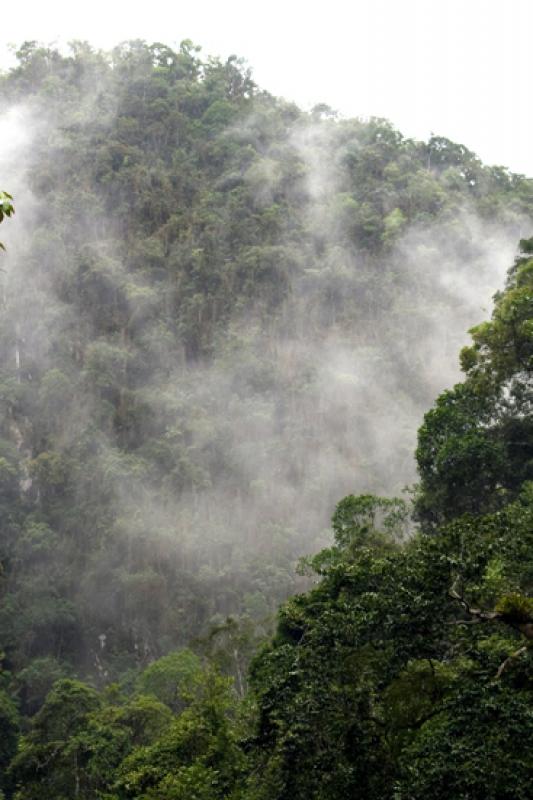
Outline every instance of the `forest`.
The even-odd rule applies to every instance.
[[[259,88],[243,60],[203,57],[200,48],[187,39],[177,48],[131,40],[106,53],[74,41],[67,53],[27,41],[17,50],[17,65],[0,76],[0,745],[0,798],[7,800],[410,800],[528,800],[531,796],[533,711],[533,180],[483,162],[465,146],[433,134],[426,143],[404,137],[387,119],[345,119],[323,103],[308,112]]]

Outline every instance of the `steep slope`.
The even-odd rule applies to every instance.
[[[109,681],[202,634],[230,614],[251,617],[257,627],[296,586],[294,561],[328,541],[327,522],[335,501],[349,491],[398,491],[415,476],[411,455],[417,423],[431,398],[455,377],[454,357],[467,327],[478,321],[518,238],[528,232],[533,208],[532,182],[501,169],[484,167],[468,149],[436,136],[427,143],[408,141],[386,121],[336,120],[324,106],[308,114],[259,90],[239,60],[203,59],[189,41],[176,51],[135,41],[104,55],[77,43],[68,57],[28,42],[19,49],[19,65],[0,81],[3,117],[14,136],[1,138],[10,157],[2,167],[3,184],[17,195],[17,218],[10,224],[0,333],[2,514],[0,636],[5,653],[4,668],[46,686],[59,675],[75,672]]]
[[[301,564],[315,575],[316,586],[282,605],[274,638],[260,649],[251,665],[249,695],[239,700],[236,692],[242,685],[218,674],[214,659],[203,659],[184,649],[152,662],[141,674],[99,691],[74,680],[58,680],[19,738],[16,706],[0,688],[0,717],[4,790],[15,800],[38,800],[43,796],[115,800],[283,800],[343,800],[349,796],[384,800],[462,797],[466,800],[529,800],[533,773],[529,742],[533,731],[533,596],[533,463],[530,450],[531,393],[533,361],[533,240],[527,240],[509,275],[507,287],[497,298],[492,320],[472,330],[473,344],[462,352],[465,380],[441,395],[418,433],[422,478],[417,505],[425,527],[417,531],[410,530],[409,507],[403,500],[351,495],[340,501],[332,519],[336,543]],[[494,463],[479,462],[488,445],[501,449],[498,486],[492,484]],[[234,654],[244,645],[241,632],[226,625],[227,653]],[[455,501],[448,495],[460,464],[461,476]],[[511,484],[505,456],[510,457],[515,470]],[[437,492],[437,475],[445,490]]]

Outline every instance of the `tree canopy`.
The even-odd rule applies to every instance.
[[[17,66],[0,77],[1,107],[25,109],[35,131],[19,181],[27,197],[38,197],[2,272],[0,343],[0,794],[11,800],[190,800],[339,800],[356,795],[374,800],[526,800],[531,794],[533,591],[533,239],[523,239],[489,321],[471,328],[471,344],[461,350],[462,381],[435,396],[454,324],[471,316],[469,293],[493,278],[486,262],[532,225],[532,181],[499,167],[487,167],[466,147],[435,135],[426,143],[406,138],[384,119],[344,120],[322,104],[308,113],[259,89],[244,61],[203,57],[188,39],[178,49],[133,40],[105,54],[77,41],[67,53],[26,41],[17,52]],[[418,429],[418,482],[409,495],[398,497],[410,472],[410,439],[399,412],[409,408],[411,418],[434,402]],[[12,197],[0,192],[0,222],[13,214]],[[332,533],[324,529],[333,507]]]

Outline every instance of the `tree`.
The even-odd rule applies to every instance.
[[[120,797],[125,799],[141,797],[152,800],[186,800],[193,797],[199,800],[221,800],[232,796],[245,764],[242,750],[238,747],[234,719],[235,699],[231,690],[231,681],[216,674],[214,670],[208,668],[201,676],[197,676],[197,689],[195,698],[189,707],[163,731],[162,735],[150,747],[138,747],[123,761],[117,772],[116,786]]]
[[[18,739],[20,722],[18,709],[10,696],[0,687],[0,798],[3,797],[2,790],[8,789],[8,777],[7,779],[8,766],[16,752]]]
[[[416,506],[419,519],[430,529],[465,512],[484,513],[501,507],[518,496],[524,483],[533,479],[533,259],[532,255],[533,243],[531,239],[521,241],[521,254],[510,271],[505,291],[496,295],[492,319],[471,330],[473,343],[461,352],[461,365],[466,374],[465,381],[440,396],[435,407],[426,414],[418,435],[417,461],[421,479]]]
[[[533,715],[531,690],[492,684],[469,683],[460,686],[454,698],[444,705],[441,711],[423,725],[412,742],[402,755],[402,776],[399,792],[394,796],[400,800],[422,800],[429,797],[439,800],[462,797],[472,800],[527,800],[530,796],[533,777],[533,765],[528,744],[533,736]]]
[[[13,781],[17,788],[16,797],[20,800],[37,800],[44,792],[51,796],[68,798],[83,797],[83,777],[77,744],[77,736],[84,728],[89,714],[100,706],[101,701],[96,692],[80,682],[63,678],[55,684],[42,707],[32,720],[31,730],[22,740],[17,754],[12,763],[11,770]]]
[[[334,520],[335,544],[304,563],[315,588],[284,603],[304,580],[294,577],[294,563],[323,525],[323,513],[354,466],[364,485],[402,484],[407,448],[395,458],[388,437],[401,429],[392,410],[398,399],[408,407],[426,397],[423,380],[415,379],[430,316],[442,320],[447,308],[438,290],[444,253],[460,257],[489,246],[472,235],[462,209],[468,206],[496,232],[532,215],[532,182],[480,164],[465,148],[437,138],[428,145],[407,139],[383,120],[335,120],[323,109],[310,114],[257,90],[240,61],[202,60],[189,42],[178,50],[136,41],[105,55],[77,42],[68,55],[28,42],[19,49],[19,66],[0,78],[2,105],[28,100],[62,135],[42,136],[28,155],[29,179],[43,201],[32,218],[2,299],[0,334],[0,635],[6,654],[2,684],[28,719],[15,765],[21,796],[217,796],[229,792],[241,757],[231,708],[221,714],[218,700],[201,704],[196,656],[183,650],[191,642],[248,694],[247,664],[271,612],[283,601],[275,638],[254,661],[250,707],[257,703],[258,722],[244,744],[257,770],[248,782],[252,796],[334,799],[360,793],[389,800],[395,782],[408,781],[407,764],[427,759],[421,737],[445,719],[432,738],[436,763],[461,698],[478,682],[517,690],[530,680],[531,500],[526,484],[532,473],[530,244],[526,244],[492,321],[473,332],[473,348],[464,352],[465,382],[441,397],[426,418],[419,440],[420,488],[416,509],[424,531],[416,533],[403,502],[352,494],[339,504]],[[76,706],[69,692],[49,686],[64,676],[79,676],[103,688],[116,681],[135,696],[104,688],[70,736],[44,730],[43,707],[62,720],[62,709]],[[377,435],[367,415],[379,407],[391,421]],[[481,746],[473,743],[468,758],[482,760]],[[10,754],[16,737],[8,720]],[[431,222],[432,238],[418,235]],[[253,778],[265,769],[265,787]],[[468,270],[475,278],[480,256]]]
[[[281,608],[275,640],[256,657],[250,676],[258,707],[249,798],[317,798],[330,800],[358,793],[371,798],[527,798],[533,772],[526,745],[532,730],[533,558],[533,503],[531,417],[533,356],[532,241],[522,242],[522,254],[510,272],[506,290],[497,297],[492,321],[472,330],[473,345],[461,354],[466,380],[441,396],[420,429],[417,456],[422,480],[415,507],[424,527],[402,543],[407,509],[398,501],[349,496],[340,502],[333,517],[335,545],[305,562],[321,577],[318,585],[306,594],[294,597]]]
[[[201,662],[198,656],[189,650],[181,650],[166,655],[154,662],[143,671],[137,682],[138,690],[144,694],[154,695],[160,702],[164,703],[175,712],[182,710],[187,703],[191,701],[194,696],[195,688],[201,673]]]

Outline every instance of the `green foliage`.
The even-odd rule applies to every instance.
[[[146,668],[139,677],[137,684],[139,692],[152,695],[175,711],[180,710],[189,701],[193,698],[201,673],[201,661],[191,650],[181,650],[169,654],[159,659]]]
[[[0,797],[3,790],[7,789],[7,769],[12,759],[16,752],[19,732],[19,727],[20,723],[18,710],[14,702],[4,690],[0,688]]]
[[[4,221],[5,217],[10,217],[14,214],[13,197],[9,193],[0,190],[0,223]],[[0,244],[0,249],[5,250],[5,247],[1,241]]]
[[[529,797],[533,770],[526,742],[533,733],[533,716],[531,708],[531,691],[495,686],[473,686],[463,687],[441,713],[423,725],[412,744],[403,754],[402,763],[404,774],[396,797],[415,800],[429,797],[446,800],[451,797],[466,797],[475,800],[509,800],[517,798],[525,800]]]
[[[407,533],[409,510],[405,501],[398,499],[379,498],[371,495],[356,496],[350,495],[342,500],[337,506],[332,519],[332,524],[336,543],[342,548],[346,549],[350,545],[361,546],[370,542],[369,534],[376,532],[380,529],[391,538],[395,540],[401,540]]]
[[[0,558],[3,568],[0,633],[15,672],[47,656],[94,681],[114,680],[217,630],[206,649],[246,692],[246,665],[277,606],[299,585],[293,565],[303,553],[325,544],[320,532],[338,492],[328,459],[339,459],[338,474],[347,474],[345,443],[349,429],[365,431],[359,409],[340,399],[349,412],[344,422],[323,413],[325,377],[301,350],[320,351],[330,336],[378,367],[380,376],[395,368],[407,403],[422,401],[410,344],[426,326],[428,314],[443,314],[434,290],[442,267],[437,258],[414,275],[406,275],[400,243],[427,223],[441,244],[451,238],[460,254],[475,250],[462,220],[465,206],[488,221],[512,227],[533,209],[530,181],[485,167],[463,146],[435,137],[427,144],[404,138],[387,120],[338,119],[324,107],[309,114],[258,89],[242,61],[204,58],[190,41],[173,50],[162,43],[126,42],[107,54],[75,41],[67,55],[29,40],[18,49],[16,67],[0,78],[0,97],[7,107],[22,102],[49,123],[50,136],[37,137],[28,155],[28,181],[41,201],[5,281],[5,306],[0,327],[0,509],[10,524],[0,534]],[[500,437],[477,427],[471,438],[454,439],[440,452],[434,485],[426,488],[445,506],[460,488],[459,511],[496,506],[508,491],[514,493],[528,468],[515,444],[529,431],[527,418],[515,416]],[[366,486],[403,484],[393,467],[372,453],[360,470]],[[392,538],[385,526],[371,546],[395,549],[406,532],[400,518]],[[309,448],[325,453],[322,475],[308,474]],[[398,354],[398,334],[409,320],[405,352]],[[376,515],[404,513],[383,499]],[[515,288],[522,293],[527,269],[523,264]],[[357,541],[367,535],[362,531],[343,531]],[[365,402],[371,408],[376,400],[370,387]]]
[[[83,728],[90,713],[98,707],[99,699],[95,691],[77,681],[61,680],[53,688],[47,697],[45,703],[33,719],[31,731],[21,740],[18,752],[11,765],[11,777],[17,788],[14,796],[19,800],[32,800],[42,796],[43,791],[50,796],[68,798],[77,796],[80,778],[80,773],[77,762],[77,736]]]
[[[507,594],[500,597],[494,609],[502,616],[505,621],[513,622],[518,624],[523,623],[533,623],[533,599],[524,596],[515,592],[516,593]]]
[[[252,684],[258,704],[258,718],[254,740],[253,769],[262,779],[250,778],[250,797],[343,797],[360,790],[368,798],[427,796],[449,797],[449,779],[444,776],[453,773],[454,796],[497,798],[505,782],[493,779],[497,769],[512,770],[512,708],[520,708],[515,730],[529,729],[529,688],[533,673],[529,657],[512,661],[500,679],[506,687],[492,712],[472,699],[482,692],[499,697],[499,691],[491,689],[500,666],[520,644],[520,624],[530,621],[532,561],[530,556],[533,506],[524,498],[493,515],[463,517],[440,531],[439,537],[417,535],[399,549],[360,543],[356,549],[350,542],[332,558],[319,560],[321,580],[315,589],[288,602],[280,611],[278,630],[271,646],[261,651],[252,667]],[[488,726],[499,718],[506,721],[489,744],[495,760],[492,784],[481,769],[469,767],[484,761]],[[374,505],[368,496],[343,500],[336,513],[337,521],[349,508],[368,509]],[[465,607],[487,609],[487,622],[474,626]],[[530,767],[524,756],[519,769],[519,797],[527,784]],[[462,587],[463,606],[452,595],[453,587]],[[514,585],[514,593],[493,596]],[[457,735],[464,744],[454,749]],[[498,581],[494,577],[494,564],[498,563]],[[501,635],[493,637],[498,625]]]
[[[40,709],[49,691],[56,682],[67,676],[70,671],[69,667],[50,656],[46,656],[34,659],[25,667],[17,672],[16,679],[17,693],[20,699],[23,711],[28,715],[32,716]]]
[[[235,734],[229,714],[234,703],[229,690],[229,681],[207,671],[194,701],[153,745],[136,749],[125,759],[118,772],[117,788],[121,797],[128,798],[179,799],[189,797],[208,798],[212,800],[229,797],[239,776],[245,759],[237,746]]]
[[[421,480],[417,505],[419,518],[430,526],[465,512],[477,513],[494,509],[515,498],[525,482],[533,479],[533,428],[531,414],[531,374],[533,367],[532,291],[533,287],[533,263],[528,256],[529,240],[521,242],[523,253],[510,271],[506,291],[497,295],[492,320],[472,329],[473,345],[462,351],[461,362],[466,374],[466,381],[440,396],[434,409],[427,413],[419,433],[417,457]]]
[[[472,344],[460,355],[466,380],[440,396],[419,430],[415,529],[407,502],[366,494],[345,496],[333,514],[334,543],[300,564],[311,583],[294,577],[294,562],[320,538],[309,524],[329,502],[322,478],[310,478],[304,466],[311,449],[342,450],[351,425],[323,420],[324,373],[296,354],[307,336],[317,349],[330,337],[386,371],[399,367],[407,400],[413,399],[418,365],[397,348],[398,331],[407,325],[412,344],[426,331],[428,315],[442,313],[436,288],[443,264],[429,257],[413,279],[404,276],[402,248],[425,226],[467,258],[474,248],[463,211],[513,227],[533,212],[532,182],[499,168],[486,168],[467,148],[437,136],[424,143],[407,140],[385,120],[339,120],[323,105],[308,114],[259,90],[241,60],[204,59],[189,40],[176,49],[135,40],[102,54],[77,41],[67,56],[29,41],[20,46],[17,67],[0,78],[0,98],[8,104],[25,99],[50,122],[50,135],[36,142],[28,161],[32,188],[43,200],[8,281],[0,330],[0,639],[4,649],[0,679],[0,790],[11,800],[186,800],[305,800],[441,798],[525,798],[532,794],[530,760],[533,614],[533,428],[531,412],[533,240],[526,239],[490,320],[472,330]],[[363,465],[366,485],[382,484],[387,463]],[[12,197],[0,192],[0,222],[13,214]],[[265,644],[270,616],[281,601],[274,637]],[[350,419],[363,438],[366,430],[357,408]],[[366,405],[381,402],[369,385]],[[339,386],[360,376],[342,372]],[[85,676],[98,690],[71,677]]]
[[[528,399],[521,394],[525,388],[523,381],[533,368],[533,331],[532,327],[533,301],[531,292],[533,285],[533,260],[530,256],[532,240],[521,240],[521,253],[510,272],[506,291],[496,296],[496,302],[491,321],[483,323],[472,330],[473,345],[463,351],[461,355],[463,366],[471,382],[498,391],[506,382],[510,382],[511,400],[518,404]]]
[[[526,797],[530,794],[531,764],[526,743],[531,734],[531,691],[533,676],[529,645],[533,634],[533,591],[531,465],[528,434],[531,378],[528,351],[529,288],[525,290],[524,307],[514,301],[517,283],[529,286],[522,272],[527,261],[518,260],[505,293],[498,297],[492,323],[473,330],[474,346],[462,356],[467,372],[466,381],[441,396],[420,427],[417,455],[421,477],[415,508],[425,528],[402,544],[408,509],[399,501],[385,501],[369,496],[344,498],[333,516],[336,545],[308,562],[322,577],[318,585],[307,594],[295,597],[281,608],[275,640],[258,655],[252,667],[252,683],[258,705],[250,798],[337,798],[359,793],[369,798],[477,798]]]

